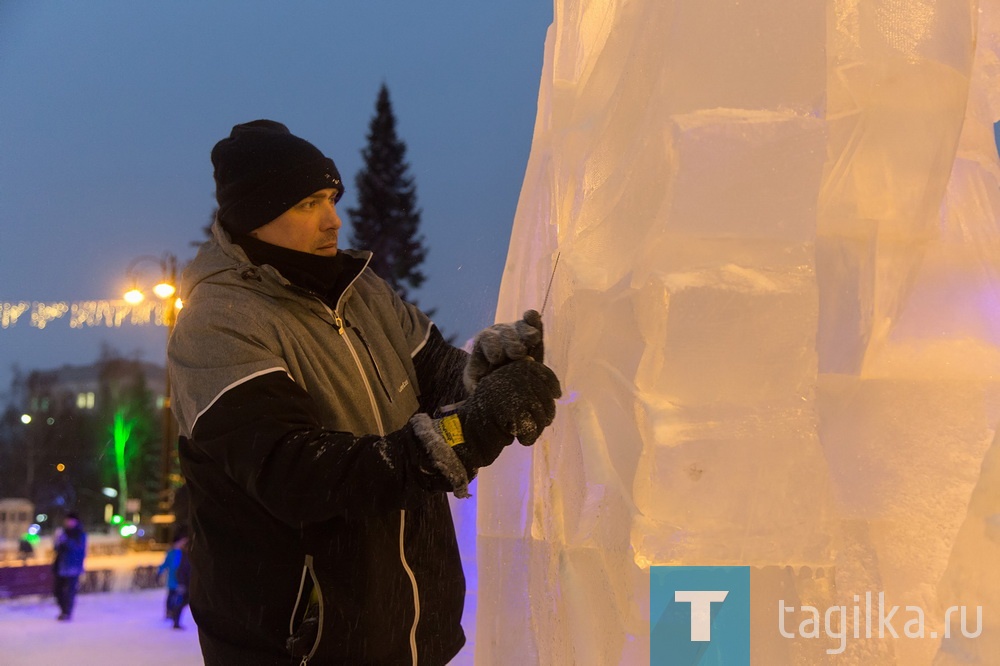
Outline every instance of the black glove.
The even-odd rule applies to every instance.
[[[524,359],[529,357],[540,363],[544,361],[543,329],[541,316],[536,310],[529,310],[524,313],[523,319],[513,323],[496,324],[481,331],[474,339],[472,351],[464,372],[463,380],[468,391],[472,392],[481,379],[501,366],[516,360]]]
[[[525,447],[534,444],[544,428],[551,424],[555,415],[555,400],[562,395],[559,381],[553,372],[541,363],[530,359],[509,362],[482,378],[473,394],[458,407],[457,414],[461,427],[463,442],[454,446],[453,450],[471,475],[478,469],[494,462],[504,447],[512,443],[515,436]]]

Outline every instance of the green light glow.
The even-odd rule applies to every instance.
[[[115,452],[115,458],[119,482],[119,489],[118,496],[120,513],[125,513],[128,494],[128,488],[126,474],[125,450],[135,421],[134,419],[126,421],[123,408],[114,413],[114,422],[112,430]]]
[[[118,525],[122,523],[123,519],[121,515],[114,515],[111,519],[111,524],[116,525]]]

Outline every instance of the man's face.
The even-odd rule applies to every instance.
[[[249,233],[253,237],[276,246],[322,256],[335,256],[337,252],[338,231],[343,224],[336,211],[334,203],[337,193],[334,188],[326,188],[313,193],[273,220]]]

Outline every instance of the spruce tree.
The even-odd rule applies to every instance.
[[[383,82],[378,95],[375,114],[370,122],[366,148],[362,152],[364,166],[356,175],[357,208],[347,209],[352,225],[351,247],[373,251],[373,259],[369,265],[375,273],[390,283],[403,299],[408,299],[408,289],[418,289],[427,277],[418,269],[426,257],[423,239],[418,233],[421,213],[416,204],[416,191],[413,178],[409,176],[405,158],[406,144],[397,137],[396,122],[386,85]]]

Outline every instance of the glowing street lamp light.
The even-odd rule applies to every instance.
[[[126,302],[132,305],[136,305],[142,302],[145,297],[143,293],[138,289],[133,288],[124,294],[123,297]]]
[[[165,300],[173,296],[176,291],[176,287],[170,282],[160,282],[153,287],[153,293],[159,298]]]

